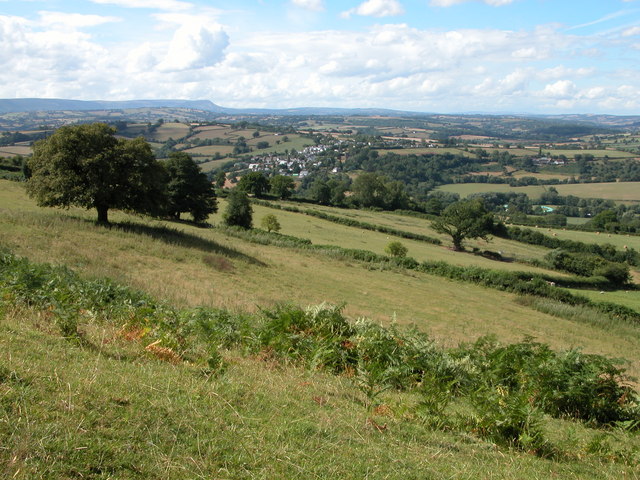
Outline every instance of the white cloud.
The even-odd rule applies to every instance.
[[[624,37],[635,36],[639,36],[640,34],[640,26],[635,26],[624,30],[621,35]]]
[[[500,6],[512,4],[514,0],[431,0],[430,3],[431,6],[448,7],[472,1],[480,1],[488,5],[495,6]]]
[[[531,74],[528,70],[519,69],[515,71],[510,73],[505,77],[501,79],[499,83],[502,93],[507,94],[511,94],[525,90],[528,83],[531,78]]]
[[[3,90],[4,96],[13,97],[27,96],[81,98],[83,85],[88,85],[103,73],[104,59],[108,57],[108,51],[92,42],[87,34],[70,30],[59,30],[37,31],[35,22],[29,22],[21,18],[0,16],[0,35],[3,47],[0,51],[0,63],[3,67],[0,71],[0,85],[8,87]]]
[[[572,69],[561,65],[554,67],[545,69],[536,72],[536,77],[542,81],[547,81],[570,77],[575,78],[586,77],[592,75],[597,71],[593,68],[582,68]]]
[[[344,18],[348,18],[354,14],[362,16],[369,16],[380,17],[395,16],[403,14],[404,10],[401,4],[396,0],[367,0],[355,8],[342,12],[341,15]]]
[[[598,86],[596,87],[592,87],[585,90],[581,92],[580,96],[591,100],[603,98],[606,92],[605,88],[601,87],[602,86]]]
[[[74,29],[81,28],[98,26],[107,23],[118,22],[122,20],[117,17],[110,16],[90,15],[69,13],[45,11],[38,12],[40,19],[40,23],[45,26],[58,27],[66,27]]]
[[[225,50],[229,43],[229,37],[220,26],[206,23],[188,23],[179,27],[174,34],[165,57],[158,66],[161,71],[175,71],[208,67],[214,65],[223,59]]]
[[[182,11],[187,10],[193,7],[193,4],[177,0],[89,0],[93,3],[111,5],[128,8],[141,8],[158,10],[177,11]]]
[[[576,85],[572,81],[568,80],[560,80],[552,84],[547,84],[541,93],[542,96],[553,98],[561,99],[565,99],[574,95],[576,91]]]
[[[128,72],[133,73],[144,72],[149,71],[156,67],[159,62],[157,48],[152,44],[148,42],[145,42],[129,52],[126,58],[126,67]]]
[[[141,43],[112,42],[107,50],[84,29],[116,18],[96,16],[56,17],[56,12],[45,12],[34,20],[0,16],[0,65],[0,97],[41,96],[87,99],[178,98],[208,99],[229,107],[289,107],[310,105],[354,107],[378,106],[419,111],[607,111],[632,112],[640,109],[640,83],[633,67],[617,68],[608,58],[610,38],[573,36],[557,26],[515,31],[492,29],[443,30],[414,28],[405,24],[383,24],[356,31],[247,31],[218,24],[219,14],[208,10],[192,16],[191,12],[152,12],[157,28]],[[587,48],[600,49],[603,55],[596,65],[583,55]]]
[[[325,7],[324,6],[324,0],[291,0],[292,4],[299,7],[314,11],[323,11]]]

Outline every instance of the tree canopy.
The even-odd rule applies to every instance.
[[[252,228],[252,217],[253,211],[247,194],[242,190],[235,188],[229,194],[227,198],[227,207],[223,216],[224,224],[231,226],[239,226],[245,228]]]
[[[270,185],[271,189],[271,193],[281,199],[286,199],[291,197],[295,188],[295,183],[292,177],[281,175],[276,175],[269,180]]]
[[[27,164],[32,174],[27,183],[27,192],[41,206],[53,206],[66,208],[73,206],[97,209],[99,223],[108,223],[108,210],[114,208],[144,213],[160,213],[165,203],[166,172],[154,156],[148,143],[142,137],[132,140],[118,139],[114,136],[115,129],[105,124],[97,123],[61,127],[47,139],[37,141],[34,145],[34,154]]]
[[[487,211],[481,200],[464,200],[449,205],[442,213],[439,219],[431,223],[432,227],[439,233],[450,235],[453,243],[454,249],[459,251],[463,249],[463,240],[473,238],[481,238],[487,240],[493,228],[493,215]]]
[[[205,221],[209,215],[217,211],[217,202],[213,185],[195,162],[189,154],[182,152],[172,152],[164,165],[168,174],[167,197],[167,213],[174,218],[179,218],[181,213],[186,212],[190,213],[194,221],[199,223]]]
[[[408,208],[410,204],[410,200],[402,183],[398,181],[390,181],[385,177],[374,173],[366,172],[357,177],[352,184],[353,201],[357,204],[365,208],[372,207],[382,208],[387,210],[404,209]]]
[[[277,232],[282,228],[277,218],[274,214],[266,214],[262,219],[261,223],[261,227],[269,232],[273,231]]]
[[[250,193],[258,197],[264,195],[270,188],[269,181],[263,172],[250,172],[241,177],[241,178],[237,185],[237,188],[247,193]]]

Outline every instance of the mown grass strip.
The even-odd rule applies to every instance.
[[[437,238],[412,232],[405,231],[382,225],[378,225],[330,214],[316,210],[310,209],[303,209],[293,206],[280,205],[265,200],[253,199],[252,202],[258,205],[266,207],[295,213],[299,213],[339,224],[376,232],[392,235],[402,238],[414,240],[436,245],[441,245],[441,240]]]

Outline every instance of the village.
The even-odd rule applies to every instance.
[[[334,147],[331,145],[321,144],[319,145],[305,147],[302,151],[297,152],[293,155],[277,155],[271,154],[256,156],[252,156],[250,163],[246,166],[250,171],[263,172],[270,172],[275,174],[293,176],[301,178],[308,176],[311,170],[323,166],[319,155]],[[244,163],[240,162],[234,165],[235,168],[244,167]],[[339,170],[335,167],[332,172],[335,173]]]

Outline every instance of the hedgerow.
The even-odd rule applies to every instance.
[[[595,244],[557,238],[532,229],[524,228],[515,226],[508,227],[502,236],[509,239],[520,242],[533,245],[538,245],[553,249],[562,249],[570,252],[581,253],[586,253],[596,255],[608,261],[620,263],[624,262],[634,266],[640,266],[640,255],[634,248],[627,248],[623,250],[617,250],[612,244]]]

